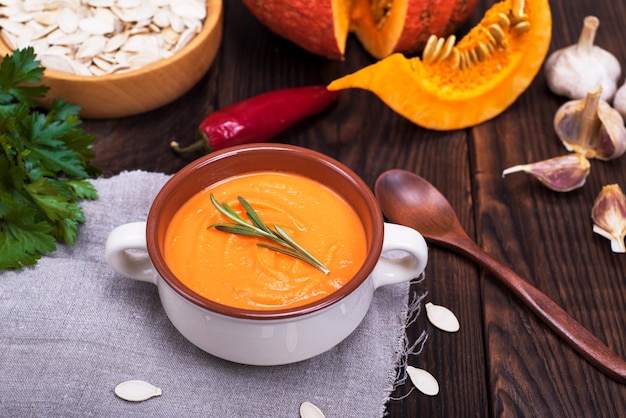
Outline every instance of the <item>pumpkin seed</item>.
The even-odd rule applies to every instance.
[[[530,30],[530,22],[528,21],[521,21],[512,26],[512,30],[516,33],[519,34],[527,31]]]
[[[432,63],[444,61],[446,59],[452,54],[455,47],[456,38],[453,34],[447,38],[439,37],[431,34],[423,51],[422,59],[424,63]]]
[[[455,332],[460,329],[460,325],[458,320],[454,313],[446,307],[438,305],[428,302],[425,306],[427,314],[429,321],[436,327],[442,330],[449,332]]]
[[[489,49],[487,45],[479,42],[475,50],[479,61],[482,62],[489,58],[490,54],[491,54]]]
[[[422,56],[422,60],[426,63],[427,62],[433,62],[436,51],[436,47],[438,43],[438,37],[434,34],[429,37],[429,38],[424,48]]]
[[[465,60],[466,58],[462,51],[460,49],[456,48],[454,48],[458,51],[459,57],[459,62],[458,69],[461,70],[465,69],[467,65],[466,64]]]
[[[510,20],[507,15],[503,13],[499,13],[498,16],[498,20],[497,24],[503,28],[507,28],[510,24]]]
[[[116,395],[122,399],[133,402],[140,402],[162,394],[162,390],[145,381],[137,380],[130,380],[121,383],[116,386],[114,391]]]
[[[496,41],[500,42],[505,38],[505,34],[501,26],[497,24],[491,24],[487,29],[491,34]]]
[[[303,402],[300,407],[300,414],[301,418],[325,418],[325,416],[319,408],[313,404],[309,402]]]
[[[73,10],[69,8],[64,8],[55,15],[53,12],[48,14],[49,19],[47,25],[49,26],[53,26],[55,22],[53,19],[56,19],[58,26],[63,32],[68,34],[74,32],[78,29],[79,21],[79,17],[77,13]]]
[[[76,53],[76,57],[80,60],[88,59],[92,59],[97,56],[103,51],[107,41],[106,37],[100,36],[90,36],[85,42],[81,44]]]
[[[199,2],[191,0],[179,0],[172,2],[170,7],[172,12],[178,16],[184,19],[204,19],[206,16],[206,7],[203,7]]]
[[[439,392],[439,385],[437,381],[434,376],[427,371],[423,369],[418,368],[411,366],[407,366],[406,371],[411,381],[415,387],[423,393],[430,396],[436,396]]]
[[[479,62],[478,56],[476,50],[474,49],[469,49],[467,51],[470,61],[471,64],[475,64]]]
[[[441,52],[438,58],[438,61],[442,61],[448,58],[452,52],[453,49],[455,45],[456,39],[455,35],[451,35],[446,39],[441,51]]]

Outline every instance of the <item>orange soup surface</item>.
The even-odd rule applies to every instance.
[[[249,309],[264,310],[300,306],[322,298],[334,292],[350,280],[363,265],[367,252],[365,231],[357,214],[351,206],[328,187],[303,176],[277,172],[259,172],[231,178],[211,186],[196,194],[178,210],[167,229],[164,254],[166,262],[172,271],[182,282],[196,293],[221,304]],[[284,230],[300,245],[324,264],[331,272],[327,275],[309,264],[293,257],[256,245],[259,242],[273,243],[266,239],[233,234],[206,227],[217,222],[233,222],[217,211],[210,199],[211,192],[219,203],[227,202],[244,220],[249,221],[237,197],[241,196],[249,203],[266,225],[273,229],[275,223]]]

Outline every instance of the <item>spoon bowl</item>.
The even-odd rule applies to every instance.
[[[395,169],[382,173],[375,183],[375,194],[383,213],[390,221],[413,228],[422,234],[427,241],[452,249],[468,257],[482,266],[513,293],[557,334],[584,358],[608,376],[621,383],[626,383],[626,362],[616,354],[555,302],[503,263],[494,259],[472,240],[463,229],[452,207],[445,197],[430,183],[413,172]]]
[[[411,172],[404,170],[390,170],[380,176],[375,185],[375,194],[383,212],[390,220],[403,224],[419,225],[420,231],[425,238],[436,244],[463,251],[465,245],[471,245],[471,241],[464,231],[452,207],[443,195],[425,179]],[[464,240],[463,246],[457,241]]]

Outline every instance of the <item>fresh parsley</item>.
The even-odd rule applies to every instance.
[[[44,96],[50,87],[39,84],[44,69],[36,59],[33,48],[29,47],[5,56],[0,65],[0,269],[16,269],[35,264],[41,256],[55,250],[57,242],[73,244],[77,235],[79,225],[85,221],[79,199],[97,199],[97,191],[88,180],[97,176],[101,172],[89,162],[95,156],[91,149],[96,138],[80,129],[79,106],[58,99],[54,101],[47,113],[39,112],[35,100]]]

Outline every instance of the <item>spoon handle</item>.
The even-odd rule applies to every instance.
[[[626,361],[619,357],[606,345],[549,297],[520,276],[503,263],[496,260],[470,239],[471,244],[465,244],[463,250],[470,257],[483,266],[498,279],[562,338],[584,358],[608,376],[620,383],[626,383]]]

